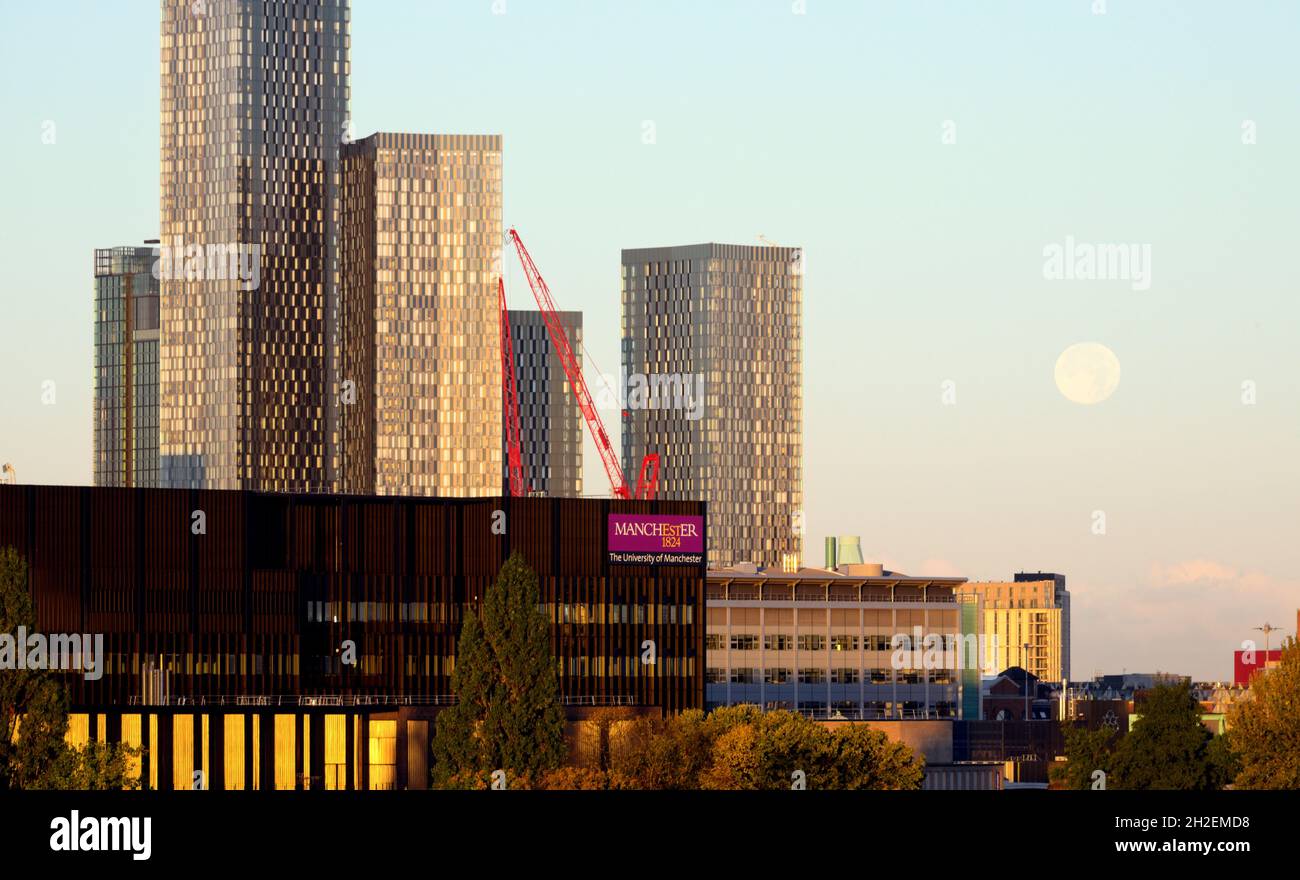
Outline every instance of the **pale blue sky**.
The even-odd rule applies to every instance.
[[[861,534],[866,553],[904,571],[1000,579],[1023,567],[1066,572],[1075,602],[1074,673],[1171,670],[1206,678],[1229,676],[1232,649],[1266,619],[1291,631],[1300,601],[1300,357],[1296,353],[1300,284],[1292,238],[1300,227],[1300,54],[1300,3],[1109,0],[1107,15],[1093,15],[1091,0],[896,2],[807,1],[804,16],[787,0],[506,0],[506,15],[494,15],[492,0],[353,0],[351,108],[357,131],[500,132],[505,138],[506,222],[518,225],[562,307],[585,311],[586,343],[603,369],[617,372],[619,249],[710,241],[757,243],[757,236],[806,248],[805,353],[808,560],[819,563],[824,534]],[[7,269],[0,322],[0,460],[14,462],[22,482],[90,482],[91,250],[155,236],[158,219],[158,4],[145,2],[0,3],[0,108],[7,135],[0,140],[0,249]],[[1065,239],[1151,244],[1153,283],[1044,281],[1042,249]],[[1124,373],[1114,398],[1091,408],[1068,402],[1053,386],[1053,366],[1062,349],[1081,341],[1102,342],[1116,353]],[[587,490],[606,484],[589,446]],[[57,382],[57,404],[41,405],[41,382]],[[1241,404],[1242,381],[1257,383],[1257,405]],[[1258,143],[1242,145],[1242,121],[1254,120]],[[523,306],[527,290],[514,272],[511,303]],[[956,405],[941,405],[943,381],[956,382]],[[1106,511],[1106,535],[1092,534],[1093,510]],[[956,144],[940,143],[945,120],[956,123]],[[55,122],[56,144],[42,144],[44,121]],[[642,143],[644,122],[654,122],[656,143]]]

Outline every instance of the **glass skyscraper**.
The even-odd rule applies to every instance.
[[[275,491],[313,491],[333,488],[337,401],[333,337],[337,319],[336,229],[339,150],[348,128],[349,0],[256,3],[237,0],[163,0],[161,24],[161,230],[160,453],[163,484],[168,486]]]
[[[630,475],[636,474],[645,453],[661,455],[658,495],[661,499],[708,501],[709,565],[726,566],[746,560],[762,565],[789,564],[788,554],[802,558],[802,260],[799,248],[706,244],[622,251],[622,361],[626,399],[622,426],[623,468]]]
[[[158,415],[159,283],[153,272],[155,250],[151,247],[119,247],[94,251],[95,329],[93,473],[96,486],[151,487],[159,484]]]
[[[582,493],[583,418],[552,343],[542,312],[531,310],[509,310],[508,315],[513,347],[515,376],[518,399],[524,482],[528,491],[552,497],[579,497]],[[582,312],[562,311],[554,313],[565,332],[580,368],[582,363]],[[508,484],[508,473],[503,473],[503,481]],[[503,460],[508,456],[503,447]]]
[[[354,494],[484,497],[502,494],[502,405],[497,282],[502,250],[502,147],[500,135],[449,135],[378,133],[343,147],[341,384],[345,392],[342,408],[342,490]]]

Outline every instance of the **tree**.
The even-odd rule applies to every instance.
[[[905,745],[891,742],[884,734],[859,723],[832,729],[790,711],[762,712],[751,704],[719,708],[707,716],[695,709],[667,719],[639,719],[629,723],[618,737],[611,739],[609,780],[611,788],[754,790],[789,789],[800,780],[808,789],[896,789],[919,788],[923,774],[923,761]]]
[[[458,785],[481,779],[495,770],[505,770],[507,780],[537,778],[561,765],[565,757],[564,712],[559,702],[555,665],[551,649],[549,624],[539,608],[538,577],[517,552],[510,556],[484,597],[481,619],[472,610],[465,615],[452,682],[458,702],[440,713],[435,722],[432,777],[437,785]]]
[[[129,758],[139,752],[119,744],[90,743],[79,749],[67,744],[68,706],[65,690],[55,676],[45,669],[0,669],[0,789],[94,789],[135,788],[139,784],[128,772]],[[19,553],[11,547],[0,549],[0,632],[15,634],[21,625],[30,633],[36,632],[36,615],[29,591],[27,565]]]
[[[1293,637],[1284,643],[1278,665],[1253,677],[1248,698],[1233,707],[1229,714],[1228,742],[1236,763],[1233,786],[1239,789],[1300,789],[1300,644]]]
[[[1217,772],[1212,763],[1209,746],[1213,735],[1201,724],[1201,707],[1191,694],[1190,683],[1157,686],[1149,692],[1141,707],[1141,716],[1115,748],[1113,760],[1115,788],[1150,790],[1206,790],[1216,788]]]
[[[1118,733],[1111,728],[1103,727],[1093,730],[1075,727],[1068,722],[1063,722],[1065,763],[1053,765],[1049,772],[1051,780],[1056,786],[1071,790],[1090,790],[1093,786],[1092,774],[1099,770],[1109,775],[1113,772],[1113,759]],[[1108,777],[1106,787],[1114,787]]]
[[[886,734],[862,724],[853,723],[839,726],[831,731],[831,765],[832,777],[827,787],[833,789],[858,790],[914,790],[920,788],[924,777],[924,757],[916,754],[905,744],[890,740]]]

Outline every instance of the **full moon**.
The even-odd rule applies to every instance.
[[[1111,396],[1119,384],[1121,373],[1120,364],[1115,354],[1105,346],[1097,343],[1078,343],[1067,348],[1059,357],[1055,366],[1055,382],[1062,395],[1073,402],[1084,405],[1094,405],[1105,401]]]

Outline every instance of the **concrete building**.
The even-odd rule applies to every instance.
[[[525,485],[530,493],[556,497],[580,497],[582,492],[583,428],[582,415],[551,342],[541,311],[509,310],[508,317],[512,341],[521,433],[521,446]],[[580,366],[582,362],[582,312],[564,311],[556,313]],[[507,452],[503,446],[503,485],[508,485]]]
[[[707,500],[710,512],[709,557],[719,566],[751,561],[761,565],[777,565],[788,553],[802,561],[803,414],[802,397],[802,310],[803,278],[801,252],[794,248],[705,244],[622,251],[622,367],[627,398],[622,425],[623,471],[635,475],[646,452],[661,455],[658,498]]]
[[[303,492],[330,488],[333,481],[331,443],[336,426],[333,333],[337,316],[335,243],[339,146],[349,127],[349,0],[314,0],[310,3],[249,3],[238,0],[163,0],[161,14],[161,219],[160,463],[165,486]]]
[[[153,272],[155,250],[151,247],[118,247],[94,251],[95,322],[93,456],[93,479],[96,486],[151,487],[158,485],[159,473],[158,421],[159,417],[159,282]]]
[[[983,631],[997,647],[996,669],[1021,667],[1045,682],[1061,682],[1069,679],[1070,625],[1068,592],[1065,587],[1065,576],[1047,573],[1017,573],[1013,582],[970,582],[966,588],[979,597],[983,619]]]
[[[963,614],[965,578],[910,577],[892,572],[853,574],[805,568],[793,573],[744,565],[709,571],[706,582],[705,707],[744,704],[797,711],[817,719],[848,720],[979,718],[980,652],[978,633],[965,628],[975,615]],[[931,653],[929,637],[942,639],[943,650]]]
[[[343,146],[341,274],[342,278],[341,363],[341,489],[346,493],[456,497],[498,496],[502,489],[502,410],[497,283],[501,254],[501,136],[379,133]]]

